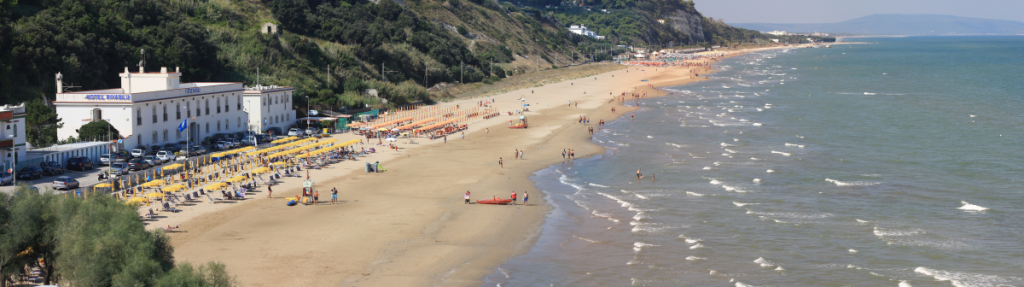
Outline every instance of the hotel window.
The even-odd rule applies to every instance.
[[[196,111],[197,117],[202,115],[201,111],[201,107],[200,107],[201,105],[199,101],[197,101],[197,107]]]
[[[180,139],[181,137],[181,130],[175,129],[176,131],[176,139]]]
[[[154,131],[152,134],[152,141],[153,143],[157,143],[158,141],[158,133]]]
[[[94,121],[98,121],[102,120],[102,110],[98,108],[94,108],[92,111],[92,120]]]
[[[190,102],[186,102],[186,117],[191,117],[191,115]]]
[[[225,112],[229,112],[230,111],[229,98],[225,98],[224,106]]]
[[[210,124],[208,123],[205,124],[206,130],[207,135],[209,132],[210,134]]]
[[[17,124],[15,124],[13,125],[13,129],[12,133],[13,137],[17,137],[17,133],[18,129],[17,128]]]
[[[176,119],[180,120],[181,118],[181,110],[180,103],[178,104],[176,104],[176,109],[175,107],[176,115]]]
[[[241,127],[241,120],[239,116],[236,121],[237,122],[237,126],[240,127]]]
[[[168,105],[164,105],[163,108],[163,120],[164,122],[168,121],[167,106]]]
[[[141,108],[137,108],[137,125],[141,126],[142,124],[142,115]]]
[[[237,110],[241,110],[242,108],[242,98],[240,94],[238,97],[237,95]]]
[[[169,140],[169,134],[168,130],[164,129],[166,130],[163,130],[163,139],[165,142]]]
[[[221,131],[221,121],[217,121],[217,131]]]
[[[153,106],[152,109],[152,121],[153,123],[157,123],[157,110],[156,106]]]
[[[221,103],[220,98],[217,98],[216,101],[216,110],[218,114],[221,112],[220,101]]]
[[[227,129],[230,129],[230,121],[231,120],[227,119],[226,118],[224,126],[226,130]]]
[[[206,115],[209,115],[210,113],[210,109],[209,105],[210,105],[209,99],[206,99],[205,104],[205,109]]]

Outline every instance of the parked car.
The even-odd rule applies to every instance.
[[[197,155],[201,155],[207,153],[207,151],[204,147],[196,145],[197,146],[192,146],[189,148],[190,150],[191,151]]]
[[[99,157],[99,163],[97,164],[104,166],[109,165],[111,162],[111,154],[104,154]]]
[[[28,166],[21,169],[17,171],[17,179],[32,179],[39,178],[43,177],[43,169],[39,167],[32,166]]]
[[[179,149],[183,146],[182,144],[174,143],[169,143],[164,145],[162,150],[167,151],[175,151]]]
[[[141,147],[132,150],[131,153],[132,158],[138,158],[143,156],[144,155],[146,150],[144,146],[139,146]]]
[[[163,148],[159,145],[151,145],[147,150],[144,155],[154,155]]]
[[[0,185],[9,185],[13,184],[13,178],[12,174],[6,172],[2,172],[1,174],[0,172]]]
[[[80,183],[75,179],[71,177],[66,176],[62,176],[57,178],[57,179],[53,181],[53,185],[54,189],[74,189],[80,187]]]
[[[143,160],[151,166],[157,166],[163,163],[164,163],[164,161],[154,155],[148,155],[143,157]]]
[[[291,128],[293,129],[289,129],[288,136],[301,136],[303,135],[303,131],[297,128]]]
[[[156,154],[155,156],[164,162],[168,162],[172,161],[176,158],[175,157],[174,153],[164,150],[166,151],[161,151]]]
[[[283,130],[279,127],[271,127],[266,130],[267,134],[272,134],[275,136],[280,136],[284,134],[282,131]]]
[[[126,163],[115,163],[110,165],[108,174],[114,176],[118,176],[128,174],[129,169],[128,168],[128,164]]]
[[[323,130],[311,127],[306,129],[306,134],[311,135],[321,134]]]
[[[63,167],[58,163],[54,161],[49,161],[45,162],[41,162],[40,166],[44,171],[44,175],[50,176],[59,174],[62,175],[65,171]]]
[[[150,167],[151,167],[144,159],[140,158],[135,158],[131,160],[128,163],[129,170],[135,171],[140,170],[146,169]]]
[[[70,169],[83,170],[81,171],[94,169],[94,165],[90,158],[84,157],[78,156],[80,157],[73,157],[68,159],[67,169]]]
[[[118,163],[126,163],[130,158],[130,154],[127,152],[121,152],[116,154],[112,154],[112,156],[113,162]]]

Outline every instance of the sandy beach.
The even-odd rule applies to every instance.
[[[231,203],[194,203],[178,213],[163,213],[148,226],[180,225],[182,232],[171,233],[176,260],[196,262],[223,261],[242,286],[377,286],[480,285],[482,277],[506,260],[530,250],[549,207],[544,204],[544,195],[528,178],[534,171],[562,162],[562,149],[575,149],[578,159],[605,152],[603,148],[590,142],[587,129],[628,114],[632,110],[613,101],[611,96],[635,89],[652,97],[661,92],[651,88],[695,81],[687,67],[651,68],[623,66],[622,70],[487,97],[502,111],[502,116],[471,123],[464,137],[453,135],[444,140],[415,139],[398,141],[399,151],[376,145],[376,141],[355,147],[377,147],[378,153],[352,161],[346,161],[308,172],[320,192],[321,205],[286,207],[284,198],[300,194],[301,178],[288,178],[273,187],[273,198],[266,198],[266,187],[260,186],[252,199]],[[530,205],[505,206],[464,204],[462,196],[469,189],[473,201],[496,196],[508,198],[511,192],[530,193]],[[519,119],[506,113],[520,109],[522,96],[529,105],[529,129],[507,129],[508,121]],[[380,161],[386,173],[363,173],[364,163]],[[438,105],[469,107],[485,98],[469,98]],[[330,204],[329,189],[339,189],[339,203]],[[577,122],[581,115],[591,118],[589,126]],[[359,138],[352,134],[334,135],[340,140]],[[523,150],[523,159],[515,159],[514,150]],[[505,167],[498,166],[499,156]]]

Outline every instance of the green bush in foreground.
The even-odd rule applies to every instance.
[[[114,198],[103,195],[91,195],[86,199],[50,193],[40,194],[21,185],[12,196],[0,192],[0,282],[0,286],[6,286],[7,280],[36,268],[41,269],[44,284],[58,284],[62,286],[233,286],[233,279],[226,273],[224,265],[212,262],[196,268],[187,263],[175,265],[169,238],[162,231],[152,232],[146,231],[134,207],[128,206]]]

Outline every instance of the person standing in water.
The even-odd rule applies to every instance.
[[[528,191],[524,191],[524,195],[523,199],[524,197],[523,204],[524,206],[528,205],[528,197],[529,199]]]
[[[643,176],[641,172],[641,169],[638,169],[636,173],[636,174],[638,181],[643,178]]]

